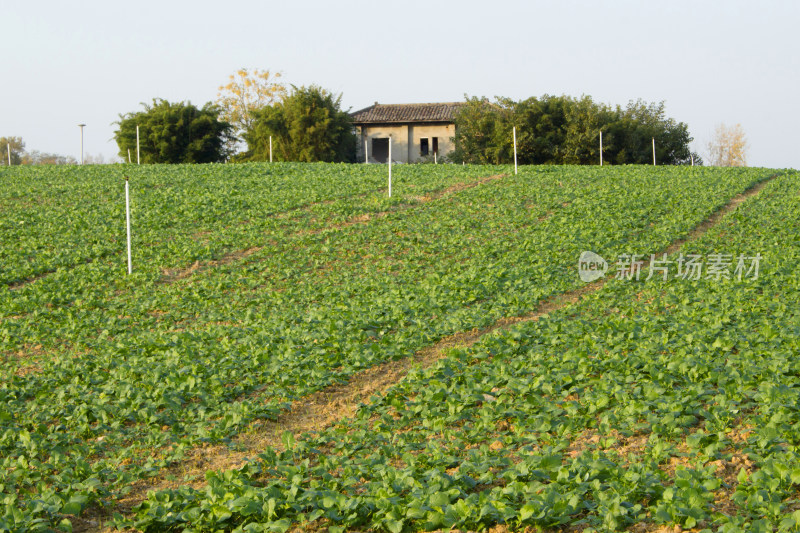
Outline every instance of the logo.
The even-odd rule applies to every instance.
[[[599,255],[590,251],[583,251],[579,258],[578,266],[580,279],[585,282],[592,282],[604,276],[608,269],[608,263]]]
[[[706,255],[681,253],[675,258],[668,258],[667,253],[662,253],[660,258],[655,254],[646,255],[642,254],[619,254],[614,265],[614,279],[626,281],[648,281],[658,275],[662,280],[677,279],[693,281],[705,280],[730,281],[757,280],[759,276],[760,264],[763,257],[760,253],[750,256],[741,253],[737,254],[713,252]],[[587,283],[595,281],[605,276],[609,268],[607,261],[599,255],[590,251],[583,251],[579,257],[578,266],[580,279]]]

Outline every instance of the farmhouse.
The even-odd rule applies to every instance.
[[[366,149],[369,161],[382,163],[388,160],[390,137],[392,144],[392,161],[407,163],[434,159],[434,155],[445,156],[454,149],[452,138],[455,134],[454,118],[461,103],[380,104],[376,102],[373,106],[351,113],[358,140],[358,161],[364,161]]]

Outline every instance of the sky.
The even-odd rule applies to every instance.
[[[142,103],[158,98],[202,105],[217,98],[219,87],[239,68],[280,71],[285,82],[299,86],[315,84],[340,95],[343,108],[355,111],[375,103],[462,102],[465,96],[508,97],[517,100],[544,95],[590,96],[597,102],[623,106],[630,101],[665,102],[667,116],[688,125],[694,150],[703,155],[717,124],[741,124],[749,142],[748,165],[776,168],[800,168],[800,97],[800,41],[797,37],[800,3],[796,0],[672,0],[657,2],[649,0],[408,1],[194,1],[186,2],[140,0],[131,4],[106,0],[74,2],[32,0],[7,3],[0,11],[0,49],[4,58],[0,67],[0,136],[21,136],[29,149],[80,158],[80,123],[85,123],[84,150],[89,156],[118,157],[113,135],[119,115],[142,110]]]

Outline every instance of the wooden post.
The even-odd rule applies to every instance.
[[[139,125],[137,125],[136,129],[137,149],[137,165],[141,164],[140,163],[140,144],[139,129]]]
[[[273,162],[272,147],[272,137],[270,134],[269,139],[269,159],[271,164]]]

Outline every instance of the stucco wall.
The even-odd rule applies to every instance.
[[[429,147],[429,158],[433,159],[433,148],[432,141],[433,137],[438,137],[438,153],[440,157],[446,155],[454,149],[450,138],[454,136],[454,125],[449,124],[424,125],[377,125],[361,126],[356,129],[358,142],[357,161],[364,162],[364,141],[367,140],[370,162],[376,162],[373,157],[373,151],[372,138],[387,138],[391,136],[392,142],[392,157],[393,161],[406,163],[411,162],[416,162],[420,160],[420,141],[423,137],[428,139]]]
[[[410,149],[409,159],[413,162],[420,160],[420,140],[424,138],[428,139],[429,152],[428,158],[433,160],[433,137],[438,138],[438,157],[448,155],[454,148],[450,138],[454,136],[454,126],[451,124],[439,124],[437,125],[414,125],[409,128],[409,138],[408,142]]]
[[[359,147],[357,161],[364,162],[364,140],[368,140],[368,146],[370,162],[376,162],[373,158],[373,153],[372,138],[392,138],[392,160],[405,163],[408,162],[408,125],[388,126],[381,125],[379,126],[365,126],[361,128],[362,133],[359,137]]]

